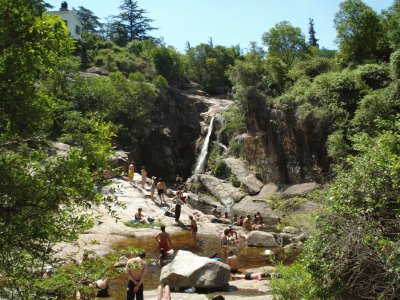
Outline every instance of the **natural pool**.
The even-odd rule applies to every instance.
[[[175,250],[187,250],[197,254],[197,255],[209,257],[217,252],[224,262],[226,258],[226,253],[229,249],[221,247],[219,237],[208,235],[198,234],[198,245],[195,249],[192,244],[191,235],[189,231],[185,231],[178,234],[171,235],[171,239]],[[243,269],[255,268],[267,265],[267,259],[263,252],[268,248],[247,247],[245,241],[241,241],[237,246],[229,248],[233,249],[239,260],[240,268]],[[159,253],[155,239],[151,237],[149,238],[136,238],[128,239],[114,246],[119,249],[121,248],[134,247],[144,249],[148,259],[156,259]],[[113,297],[109,299],[125,299],[126,295],[127,276],[124,274],[112,279],[110,292]],[[154,265],[150,262],[148,265],[148,271],[145,279],[144,286],[145,290],[153,290],[158,288],[161,269],[159,266]],[[155,231],[155,235],[159,231]]]

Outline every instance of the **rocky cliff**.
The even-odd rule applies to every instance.
[[[248,98],[246,109],[246,120],[247,134],[241,136],[240,141],[243,145],[243,154],[248,163],[254,166],[264,182],[285,183],[299,183],[317,180],[328,170],[328,163],[325,146],[326,138],[326,134],[322,128],[314,128],[313,124],[297,124],[295,117],[290,111],[283,111],[268,105],[264,99],[255,95]]]

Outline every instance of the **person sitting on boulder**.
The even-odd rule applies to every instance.
[[[244,218],[242,226],[246,229],[250,231],[252,230],[251,223],[251,219],[250,215],[247,215],[245,219]]]
[[[241,226],[243,225],[244,217],[242,216],[240,216],[234,224],[234,225]]]
[[[254,224],[251,225],[253,231],[254,230],[260,230],[264,228],[263,223],[262,225],[261,221],[257,221],[257,222],[258,223]]]
[[[217,215],[220,215],[220,211],[219,213],[217,205],[213,205],[213,209],[212,207],[210,214],[216,217],[220,217]]]

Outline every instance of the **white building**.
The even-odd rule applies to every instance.
[[[68,10],[68,5],[66,1],[62,1],[59,11],[50,11],[51,14],[61,17],[61,18],[66,24],[68,28],[70,35],[72,38],[77,40],[81,38],[81,31],[82,25],[80,21],[76,15],[74,11],[72,11]]]

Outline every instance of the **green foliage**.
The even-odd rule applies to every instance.
[[[306,76],[310,79],[312,79],[319,75],[327,72],[332,70],[333,66],[331,60],[323,57],[314,56],[306,60],[299,61],[294,63],[292,68],[289,71],[288,75],[291,79],[295,81],[304,76]]]
[[[275,56],[282,60],[289,68],[296,59],[302,58],[306,53],[307,47],[304,35],[302,33],[300,28],[292,26],[288,21],[282,21],[274,26],[274,27],[267,32],[263,34],[263,42],[266,47],[268,47],[268,56]]]
[[[188,49],[186,53],[188,73],[188,78],[202,85],[205,90],[211,93],[218,93],[230,87],[231,85],[226,74],[225,73],[228,67],[233,64],[235,60],[240,58],[240,49],[237,47],[229,47],[218,46],[214,47],[207,44],[201,44],[193,48]]]
[[[390,67],[392,78],[395,79],[399,80],[400,78],[400,50],[397,50],[391,54],[390,61]]]
[[[114,32],[111,39],[118,41],[118,45],[126,45],[130,41],[135,39],[140,40],[144,40],[149,38],[148,32],[156,29],[149,24],[154,20],[145,17],[146,11],[138,7],[137,1],[129,0],[123,0],[119,7],[120,11],[121,11],[119,15],[115,17],[116,20],[114,24],[115,26]],[[123,34],[121,35],[121,31]]]
[[[354,132],[364,132],[368,133],[372,135],[376,133],[378,128],[376,120],[381,119],[389,119],[394,116],[397,109],[400,103],[400,99],[396,97],[395,92],[395,87],[393,85],[385,89],[375,91],[363,97],[355,114],[353,119],[351,120],[351,124]]]
[[[387,65],[377,64],[364,64],[366,65],[362,65],[357,68],[357,72],[363,82],[373,89],[376,89],[384,87],[388,85],[390,80],[389,69]]]
[[[357,65],[366,62],[372,62],[381,60],[382,53],[380,47],[380,42],[383,37],[383,30],[378,16],[373,9],[360,0],[345,0],[340,5],[339,11],[335,16],[334,22],[337,30],[337,41],[339,45],[339,60],[344,64],[352,64]]]
[[[52,112],[54,101],[46,95],[40,92],[34,83],[40,78],[41,73],[50,73],[61,57],[69,54],[72,50],[73,45],[65,26],[59,19],[42,13],[44,8],[42,1],[19,0],[15,1],[1,0],[0,5],[0,85],[0,135],[5,134],[27,136],[48,129],[51,123]]]
[[[245,117],[242,112],[240,112],[239,108],[236,104],[232,104],[234,105],[229,106],[227,110],[225,110],[222,116],[224,121],[223,126],[224,126],[223,130],[231,137],[235,134],[239,133],[245,129]]]
[[[169,81],[174,81],[181,79],[184,73],[184,66],[183,59],[182,55],[177,52],[174,48],[161,46],[162,47],[156,47],[152,49],[148,55],[152,60],[156,69],[157,73],[161,75]]]
[[[163,225],[164,224],[160,221],[162,220],[157,220],[151,223],[133,222],[129,221],[125,221],[124,224],[125,225],[129,227],[138,228],[148,228],[159,227]]]
[[[130,257],[142,252],[142,249],[132,248],[131,247],[127,249],[117,249],[107,256],[101,257],[95,257],[80,265],[76,264],[70,264],[56,268],[50,277],[46,278],[42,278],[37,281],[34,286],[29,287],[39,295],[45,295],[48,293],[56,293],[61,297],[66,297],[71,296],[75,291],[79,290],[83,296],[89,296],[93,289],[90,285],[84,284],[93,282],[99,279],[107,279],[114,278],[125,272],[125,268],[114,268],[113,265],[117,262],[121,256]]]
[[[326,206],[316,220],[316,229],[308,245],[306,262],[314,280],[321,290],[335,297],[387,299],[394,299],[400,292],[398,283],[400,279],[399,248],[399,236],[394,233],[399,232],[400,216],[399,212],[400,204],[398,192],[400,184],[400,123],[398,119],[394,124],[394,130],[386,130],[376,137],[370,137],[364,133],[352,137],[353,147],[357,154],[347,157],[347,169],[337,169],[337,177],[321,195],[322,199],[326,199]]]
[[[238,179],[236,175],[232,174],[229,177],[229,181],[231,182],[234,187],[239,188],[241,186],[241,182]]]
[[[386,38],[385,43],[389,44],[391,49],[398,50],[400,47],[400,0],[394,0],[392,5],[386,10],[382,12],[383,18],[383,26]]]
[[[280,265],[275,269],[276,273],[282,274],[281,278],[275,278],[273,275],[270,283],[273,289],[274,299],[280,299],[284,300],[289,299],[305,299],[309,300],[316,299],[314,300],[321,299],[317,293],[317,287],[312,279],[311,275],[303,264],[298,262],[296,262],[288,266]]]
[[[217,177],[223,177],[226,173],[226,164],[223,157],[219,154],[219,150],[218,147],[214,147],[211,151],[208,158],[208,165],[210,169],[212,174]]]

